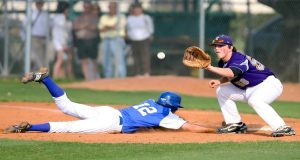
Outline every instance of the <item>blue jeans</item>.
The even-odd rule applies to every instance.
[[[102,39],[102,47],[103,61],[103,66],[104,74],[105,78],[118,77],[125,77],[127,73],[125,57],[124,48],[125,50],[125,42],[123,38],[121,37],[117,37],[115,38],[106,38]]]

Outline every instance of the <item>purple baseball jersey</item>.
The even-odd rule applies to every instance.
[[[255,86],[262,82],[263,81],[269,76],[274,75],[272,72],[261,63],[249,56],[238,52],[234,52],[233,51],[232,56],[228,62],[224,64],[224,61],[220,60],[218,64],[219,67],[224,68],[228,68],[237,69],[241,71],[241,74],[233,79],[231,81],[232,84],[241,89],[245,89],[249,87]]]

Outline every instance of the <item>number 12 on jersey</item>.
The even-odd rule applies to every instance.
[[[146,116],[147,114],[156,113],[157,111],[158,110],[154,107],[151,107],[149,103],[141,103],[143,104],[133,106],[133,108],[137,110],[142,116]]]

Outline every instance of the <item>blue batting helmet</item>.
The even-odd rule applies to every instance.
[[[171,111],[175,111],[179,108],[183,108],[183,106],[181,106],[181,96],[176,93],[167,91],[168,92],[162,92],[159,97],[157,101],[157,103],[165,107],[170,108],[171,108]]]

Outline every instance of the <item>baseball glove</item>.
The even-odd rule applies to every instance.
[[[187,48],[186,48],[184,53],[183,60],[183,64],[187,66],[192,68],[203,69],[207,67],[211,64],[211,57],[200,48],[195,46],[191,46]]]

